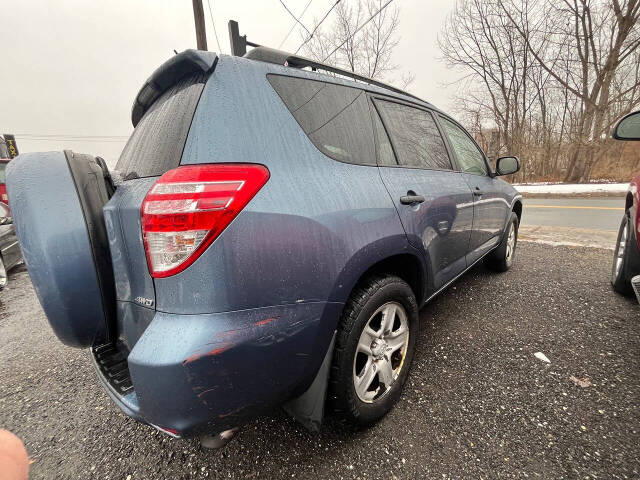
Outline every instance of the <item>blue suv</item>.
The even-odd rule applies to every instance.
[[[326,403],[340,417],[357,425],[369,425],[387,413],[398,400],[410,369],[418,334],[418,309],[481,260],[498,272],[512,267],[523,203],[516,190],[497,176],[515,173],[520,168],[517,157],[499,158],[494,172],[478,145],[460,124],[434,106],[396,88],[283,52],[258,46],[243,58],[190,50],[175,56],[156,70],[140,90],[132,110],[134,130],[113,172],[108,171],[102,159],[69,151],[23,154],[8,166],[8,191],[22,249],[37,295],[56,334],[65,344],[91,349],[99,379],[109,396],[126,414],[174,436],[201,436],[234,428],[280,404],[311,430],[319,427]]]

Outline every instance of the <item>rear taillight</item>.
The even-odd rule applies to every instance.
[[[159,178],[146,195],[141,208],[141,217],[143,240],[150,272],[153,277],[165,277],[173,275],[183,270],[193,263],[199,256],[229,224],[268,180],[269,172],[265,166],[253,164],[209,164],[203,165],[183,166],[167,172]]]

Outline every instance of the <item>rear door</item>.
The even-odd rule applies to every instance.
[[[472,191],[473,195],[473,228],[467,260],[469,266],[483,256],[500,242],[502,233],[510,206],[500,186],[499,181],[491,176],[488,164],[482,151],[468,133],[460,126],[444,116],[440,116],[439,120],[462,172],[464,179]]]
[[[373,114],[378,146],[379,169],[383,180],[395,204],[410,243],[423,253],[428,264],[430,273],[427,283],[428,294],[435,292],[466,269],[466,255],[470,238],[473,218],[472,195],[468,185],[454,167],[434,117],[430,111],[387,99],[376,98],[374,102]]]
[[[151,320],[156,301],[154,283],[148,269],[141,231],[140,210],[144,197],[157,178],[166,172],[179,166],[192,119],[208,75],[198,73],[184,77],[168,88],[145,112],[123,150],[115,168],[115,175],[118,185],[115,193],[103,210],[109,239],[116,289],[118,328],[120,337],[131,349],[146,326],[141,318]]]

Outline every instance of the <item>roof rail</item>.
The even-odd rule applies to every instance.
[[[244,58],[296,68],[303,68],[308,67],[314,70],[321,70],[337,74],[348,77],[354,80],[377,86],[418,100],[425,103],[430,104],[422,99],[416,96],[391,85],[357,74],[353,72],[319,62],[283,51],[263,46],[258,46],[245,54]]]

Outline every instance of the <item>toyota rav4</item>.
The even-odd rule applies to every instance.
[[[26,263],[39,299],[56,334],[65,344],[91,349],[99,380],[110,397],[128,415],[174,436],[199,436],[231,429],[279,404],[312,430],[320,427],[326,401],[336,415],[361,426],[380,419],[398,400],[416,348],[419,308],[481,260],[500,273],[512,267],[522,206],[520,194],[498,176],[512,174],[520,168],[517,157],[499,158],[494,171],[476,142],[458,122],[429,103],[388,85],[284,52],[258,46],[243,58],[190,50],[173,57],[154,72],[136,97],[131,117],[135,129],[111,174],[102,159],[69,151],[22,154],[8,165],[9,197]]]

